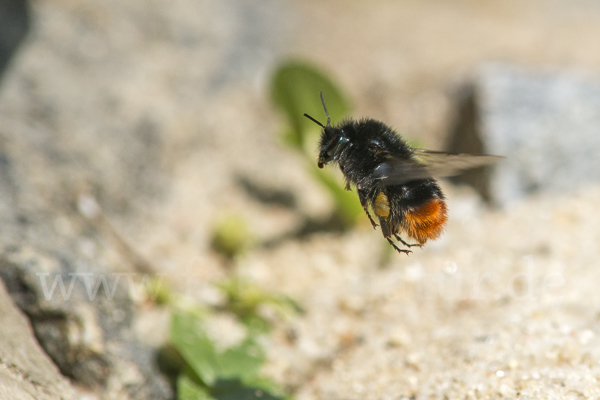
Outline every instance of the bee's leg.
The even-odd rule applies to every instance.
[[[411,250],[400,249],[392,240],[391,238],[392,234],[396,235],[393,232],[393,225],[391,225],[390,221],[385,219],[382,219],[380,216],[380,219],[382,234],[393,248],[400,253],[408,254],[412,252]]]
[[[366,195],[364,191],[359,189],[357,191],[358,193],[360,202],[372,225],[374,229],[378,226],[371,216],[368,210],[368,205]]]
[[[371,222],[373,228],[374,228],[375,230],[378,225],[373,219],[370,214],[368,210],[368,206],[365,204],[363,204],[363,208],[368,217],[370,222]]]
[[[347,180],[346,179],[345,190],[350,191],[351,191],[351,189],[350,182]],[[345,174],[345,173],[344,169],[342,165],[339,165],[340,171],[343,173],[341,174]]]
[[[404,241],[399,235],[395,234],[394,233],[395,238],[404,245],[410,248],[411,247],[421,247],[424,245],[419,243],[414,244],[410,244]]]
[[[394,249],[400,253],[408,254],[413,252],[410,250],[405,249],[401,249],[388,237],[386,237],[386,238],[389,243]]]

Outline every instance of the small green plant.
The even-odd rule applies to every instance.
[[[276,312],[283,316],[287,316],[293,313],[301,313],[302,309],[296,301],[289,297],[284,295],[268,293],[262,290],[255,285],[239,277],[232,277],[221,282],[217,285],[226,296],[226,303],[225,308],[232,313],[244,324],[250,329],[254,329],[260,332],[266,332],[270,328],[269,323],[260,313],[260,306],[265,305],[273,307]]]
[[[223,255],[228,258],[233,258],[241,254],[253,244],[253,237],[243,216],[235,214],[228,214],[218,219],[213,229],[211,244],[213,249],[218,253]]]
[[[276,384],[260,375],[260,368],[265,361],[264,352],[261,346],[257,344],[254,334],[250,331],[245,339],[237,345],[220,352],[206,333],[202,320],[196,314],[183,312],[174,312],[171,328],[171,346],[177,352],[183,364],[177,377],[176,385],[179,400],[195,400],[274,399],[286,399]]]
[[[178,400],[198,399],[202,400],[273,399],[289,399],[275,383],[260,375],[260,369],[265,360],[264,351],[257,340],[258,336],[268,332],[270,328],[269,322],[261,316],[259,310],[262,305],[270,305],[281,315],[288,315],[293,312],[301,312],[300,306],[290,297],[265,292],[246,280],[233,276],[216,285],[225,295],[225,302],[222,308],[210,310],[191,300],[170,291],[168,287],[162,287],[159,298],[173,309],[169,344],[160,351],[159,358],[162,370],[173,378],[177,388]],[[238,344],[220,352],[213,341],[206,332],[204,321],[216,312],[230,312],[247,327],[247,336]]]
[[[331,195],[335,202],[335,209],[332,221],[340,221],[345,229],[354,225],[363,212],[362,207],[355,193],[346,191],[340,175],[336,175],[331,169],[318,169],[316,161],[317,145],[321,128],[313,122],[302,116],[306,113],[325,123],[325,116],[319,93],[322,92],[331,118],[334,123],[349,113],[349,107],[346,98],[338,87],[325,75],[317,69],[305,63],[292,61],[282,65],[275,71],[271,86],[272,101],[286,117],[288,124],[288,128],[282,136],[283,142],[303,155],[307,161],[310,171]]]

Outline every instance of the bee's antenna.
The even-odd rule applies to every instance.
[[[315,123],[324,128],[324,125],[309,115],[305,113],[303,115]]]
[[[322,102],[325,113],[327,117],[327,125],[325,126],[329,127],[330,125],[331,120],[325,103],[323,95],[323,94],[322,90],[320,93],[320,97]]]

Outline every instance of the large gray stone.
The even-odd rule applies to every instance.
[[[63,71],[64,63],[36,62],[37,55],[45,53],[48,38],[39,36],[45,29],[38,27],[28,47],[24,48],[11,73],[5,77],[0,105],[0,276],[6,284],[9,294],[29,319],[38,342],[63,374],[76,384],[105,398],[166,400],[174,396],[166,376],[160,373],[156,360],[157,349],[147,345],[133,333],[135,306],[125,277],[112,289],[117,276],[136,272],[135,266],[125,258],[114,257],[121,250],[98,222],[84,218],[76,206],[81,193],[91,194],[113,214],[124,218],[131,210],[132,198],[143,199],[157,194],[162,181],[158,161],[161,142],[151,118],[139,118],[127,127],[107,127],[100,136],[95,131],[73,128],[78,124],[67,117],[63,124],[66,110],[79,105],[65,83],[68,78],[80,85],[76,77]],[[44,92],[45,83],[52,81],[51,75],[64,77],[62,90]],[[47,291],[57,279],[62,279],[68,289],[73,279],[73,290],[65,297],[58,286],[52,295]],[[107,278],[109,290],[100,289],[91,296],[87,282],[94,288],[101,277]],[[45,27],[54,15],[49,12],[36,20]],[[0,347],[7,339],[7,335],[0,335]],[[30,371],[22,369],[25,377]]]
[[[74,398],[74,391],[70,384],[62,377],[57,368],[35,340],[31,327],[27,319],[16,307],[5,289],[4,285],[0,280],[0,339],[0,390],[0,399],[21,400],[68,400]]]
[[[453,128],[450,138],[450,151],[461,152],[488,153],[507,157],[491,169],[469,173],[458,179],[472,184],[488,199],[499,206],[506,206],[532,193],[545,192],[560,194],[569,193],[585,185],[600,182],[600,163],[597,158],[600,153],[600,79],[573,72],[529,71],[518,67],[496,64],[492,64],[482,67],[475,81],[463,91],[457,123]]]
[[[279,47],[281,29],[290,21],[282,15],[286,4],[271,0],[259,4],[246,0],[181,1],[150,5],[144,0],[98,2],[87,0],[71,4],[56,2],[32,2],[32,33],[4,80],[0,100],[0,277],[6,282],[9,294],[30,320],[39,343],[63,373],[77,385],[103,398],[167,400],[175,395],[166,377],[160,373],[155,359],[158,340],[150,343],[134,329],[138,310],[127,279],[132,276],[137,284],[150,269],[135,260],[133,246],[127,247],[128,238],[114,233],[139,224],[148,203],[159,204],[169,192],[169,173],[180,160],[191,155],[190,149],[211,147],[221,137],[207,127],[207,109],[232,82],[251,82]],[[105,277],[110,288],[91,296],[89,288]],[[60,279],[69,293],[65,296],[58,286],[51,295],[47,290]],[[92,211],[94,202],[102,208],[101,215]]]
[[[156,349],[145,345],[132,331],[135,307],[125,277],[117,281],[118,275],[135,273],[135,267],[125,259],[115,265],[114,253],[119,250],[98,224],[83,217],[73,203],[77,201],[77,189],[68,189],[70,180],[85,181],[98,186],[100,193],[111,189],[101,186],[102,177],[91,164],[81,163],[82,153],[90,153],[101,144],[90,141],[86,142],[91,148],[81,147],[78,155],[61,145],[61,141],[51,141],[47,130],[23,129],[17,134],[8,125],[0,135],[0,183],[2,187],[0,194],[0,274],[15,302],[29,318],[38,341],[62,372],[79,385],[107,396],[134,399],[168,399],[172,397],[172,391],[166,378],[160,373],[155,359]],[[134,135],[123,141],[100,137],[104,147],[134,150],[139,136]],[[100,279],[106,279],[108,286],[93,291]],[[57,279],[62,281],[68,293],[63,293]],[[143,137],[147,131],[141,130],[137,133]],[[151,156],[147,155],[143,160],[151,160]]]

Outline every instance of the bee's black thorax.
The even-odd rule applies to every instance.
[[[390,218],[401,219],[405,212],[433,198],[444,198],[441,190],[434,179],[423,179],[390,186],[383,186],[373,173],[375,168],[390,158],[410,160],[414,151],[402,140],[401,136],[388,126],[378,121],[370,119],[344,121],[336,126],[328,126],[323,129],[320,143],[319,166],[332,162],[338,164],[347,182],[357,187],[360,196],[371,205],[375,204],[377,196],[382,192],[389,198],[391,211]]]
[[[338,164],[348,182],[359,187],[370,187],[377,184],[377,180],[372,174],[373,170],[391,156],[409,159],[412,155],[412,150],[400,137],[397,133],[383,123],[370,119],[344,121],[335,127],[325,127],[322,132],[320,145],[319,166],[332,162]]]

